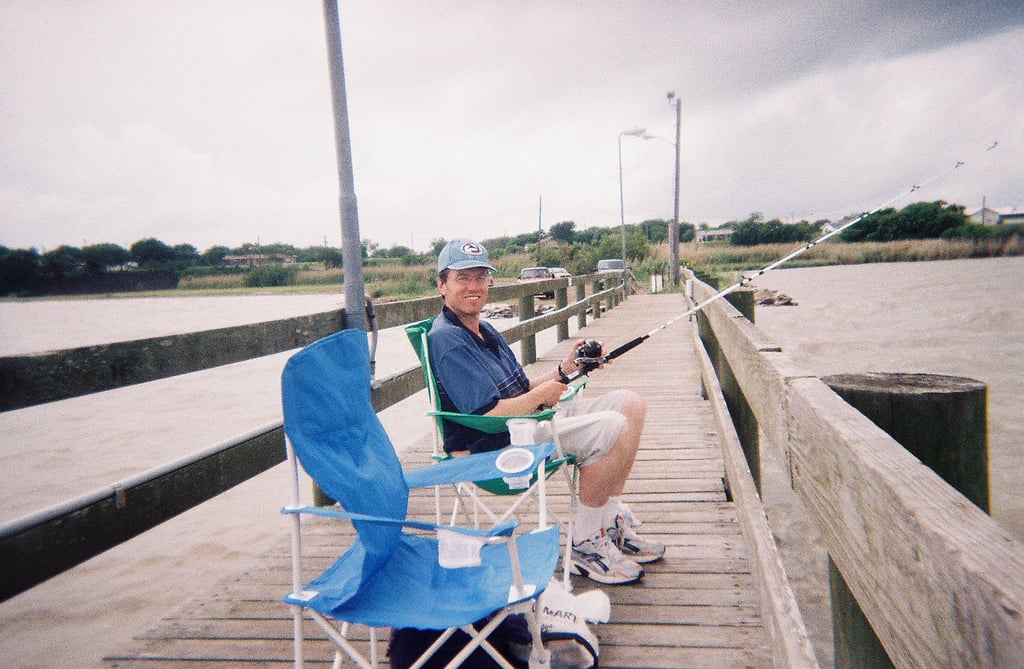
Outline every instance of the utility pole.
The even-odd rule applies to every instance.
[[[541,249],[542,227],[542,196],[539,196],[538,207],[538,222],[537,245],[537,265],[541,267]]]
[[[337,0],[323,0],[323,6],[334,119],[335,146],[339,186],[339,209],[342,235],[343,275],[345,294],[345,327],[367,331],[365,301],[366,297],[362,273],[362,254],[354,180],[342,48]]]
[[[669,276],[670,286],[674,290],[679,287],[680,260],[679,255],[680,197],[680,151],[681,129],[681,99],[676,97],[674,92],[669,92],[667,96],[670,103],[675,100],[676,121],[675,144],[675,173],[674,196],[674,221],[670,231],[669,240],[669,262],[670,266]]]

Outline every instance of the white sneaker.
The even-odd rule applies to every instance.
[[[585,576],[597,582],[605,584],[622,584],[634,582],[643,576],[644,570],[634,561],[624,556],[602,528],[599,533],[578,543],[573,541],[571,556],[573,572]]]
[[[618,505],[618,513],[623,516],[629,527],[636,528],[643,524],[641,520],[633,513],[627,503],[620,501]]]
[[[616,516],[614,525],[606,530],[608,537],[616,546],[625,557],[639,564],[644,564],[656,561],[663,557],[666,549],[664,545],[658,542],[641,537],[633,530],[629,521],[620,514]]]

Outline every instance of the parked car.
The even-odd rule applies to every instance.
[[[596,271],[598,273],[620,273],[628,268],[627,267],[624,260],[620,259],[602,259],[598,261]]]
[[[571,274],[566,268],[560,267],[551,267],[549,269],[554,279],[555,278],[570,278]]]
[[[518,281],[521,284],[549,280],[555,278],[549,268],[545,267],[528,267],[522,269]],[[548,291],[543,293],[538,293],[538,295],[542,295],[546,297],[553,297],[553,291]]]

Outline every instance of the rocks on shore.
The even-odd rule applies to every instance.
[[[756,304],[760,306],[797,306],[798,304],[793,298],[776,290],[756,288],[754,299]]]
[[[481,311],[481,315],[486,318],[513,318],[515,315],[512,305],[501,303],[486,303]]]
[[[481,311],[481,316],[485,318],[513,318],[517,316],[517,311],[512,305],[504,303],[486,303]],[[536,311],[536,315],[542,315],[557,310],[554,304],[541,304]]]

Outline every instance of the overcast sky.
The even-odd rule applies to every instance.
[[[579,228],[619,225],[618,133],[641,126],[658,139],[622,138],[625,221],[672,217],[675,115],[665,95],[672,90],[682,99],[681,219],[714,225],[758,212],[785,220],[832,218],[872,209],[964,160],[967,164],[896,204],[938,199],[1007,211],[1024,209],[1024,8],[1022,0],[914,2],[622,2],[352,0],[340,6],[361,238],[425,250],[434,238],[511,236],[572,219]],[[17,248],[133,242],[146,237],[198,247],[277,241],[301,245],[340,243],[335,156],[322,9],[316,0],[121,1],[5,0],[0,5],[0,245]]]

